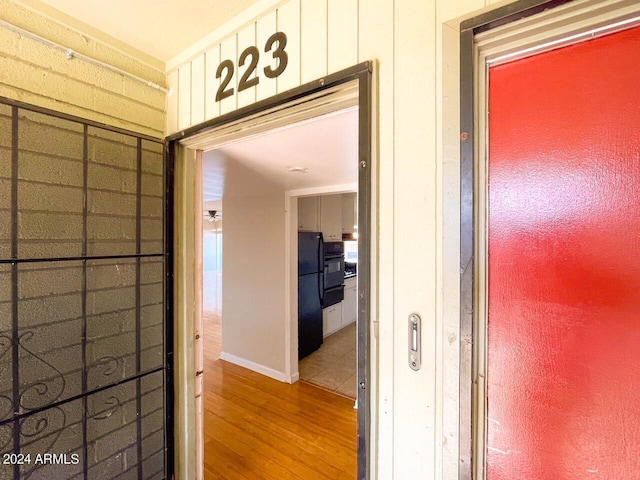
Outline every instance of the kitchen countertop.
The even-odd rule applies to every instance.
[[[357,277],[357,273],[345,273],[344,278],[345,279],[356,277]]]

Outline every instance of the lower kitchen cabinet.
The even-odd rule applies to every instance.
[[[357,283],[356,276],[345,280],[344,297],[343,301],[330,307],[323,309],[323,338],[356,321],[357,315]]]
[[[342,304],[342,326],[345,326],[356,321],[357,315],[357,283],[356,276],[345,280],[344,297]]]
[[[338,330],[342,327],[342,302],[330,307],[323,309],[323,337],[326,337],[331,334]]]

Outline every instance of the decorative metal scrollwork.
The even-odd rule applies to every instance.
[[[121,359],[111,356],[102,357],[88,367],[88,371],[91,371],[93,369],[102,369],[102,376],[108,376],[112,375],[117,372],[119,367],[121,363]]]
[[[3,376],[5,370],[8,369],[11,364],[8,358],[11,351],[12,340],[7,334],[2,334],[0,337],[0,377]],[[0,393],[0,422],[11,417],[13,413],[13,402],[10,391],[5,390]],[[1,431],[0,434],[0,448],[3,448],[3,436]]]
[[[0,452],[6,452],[11,449],[6,448],[12,443],[13,433],[12,425],[11,423],[0,426]]]
[[[32,444],[37,444],[37,452],[55,452],[57,443],[64,431],[68,429],[65,411],[59,407],[54,407],[34,414],[20,421],[21,448],[25,448]],[[24,465],[25,472],[22,478],[25,480],[31,478],[34,473],[45,465],[41,465],[31,464],[29,465]],[[79,442],[81,446],[81,439]]]
[[[28,353],[30,357],[36,361],[39,367],[37,370],[38,380],[27,385],[21,392],[19,396],[19,407],[25,410],[34,410],[54,403],[60,399],[64,393],[66,381],[61,371],[26,347],[24,344],[34,336],[34,332],[30,331],[26,331],[19,336],[18,342],[19,348]],[[35,374],[33,365],[30,374]]]
[[[9,368],[10,362],[8,359],[12,344],[12,340],[7,334],[2,334],[0,337],[0,375],[2,375],[5,369]],[[0,421],[10,418],[13,414],[13,403],[10,391],[5,390],[0,395]],[[8,451],[13,437],[13,429],[11,423],[7,423],[0,426],[0,452],[4,452]]]
[[[87,367],[87,374],[88,388],[90,389],[93,387],[101,386],[109,383],[109,377],[114,376],[121,371],[121,367],[123,360],[119,358],[111,356],[106,356],[97,360]],[[114,378],[115,381],[118,378]]]
[[[109,407],[94,413],[89,413],[89,417],[95,420],[104,420],[110,417],[123,406],[120,401],[116,396],[112,396],[102,402]]]

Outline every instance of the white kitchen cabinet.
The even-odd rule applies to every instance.
[[[326,337],[331,334],[338,330],[342,327],[342,302],[324,309],[323,310],[323,337]]]
[[[342,233],[349,234],[354,234],[357,230],[357,193],[348,193],[342,195]]]
[[[319,219],[320,215],[319,216],[320,206],[319,197],[316,196],[312,197],[302,197],[298,198],[298,231],[308,231],[315,232],[320,231]]]
[[[342,195],[327,195],[320,197],[320,226],[325,241],[335,242],[338,241],[342,241]]]
[[[344,292],[344,299],[342,303],[342,325],[343,327],[356,321],[357,315],[357,277],[352,277],[345,280],[344,285],[345,285]]]

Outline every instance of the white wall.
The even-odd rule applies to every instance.
[[[224,227],[222,293],[222,358],[242,365],[283,381],[285,380],[285,235],[285,192],[263,179],[263,188],[255,194],[246,190],[245,185],[251,183],[254,173],[247,169],[234,170],[227,174],[224,199]]]
[[[377,60],[375,107],[376,120],[374,208],[376,272],[371,284],[377,299],[373,306],[373,373],[379,380],[372,393],[377,412],[373,420],[378,444],[373,465],[375,479],[434,478],[457,479],[458,465],[459,252],[458,247],[459,147],[458,24],[457,17],[470,17],[490,8],[491,0],[290,0],[285,2],[264,0],[251,9],[167,64],[169,84],[179,92],[168,103],[167,130],[169,134],[365,60]],[[260,85],[217,103],[213,99],[218,86],[214,71],[221,59],[234,59],[250,43],[261,48],[267,35],[278,30],[288,35],[289,64],[284,74],[273,81],[261,76]],[[412,372],[407,363],[407,318],[414,311],[423,317],[423,369]]]

